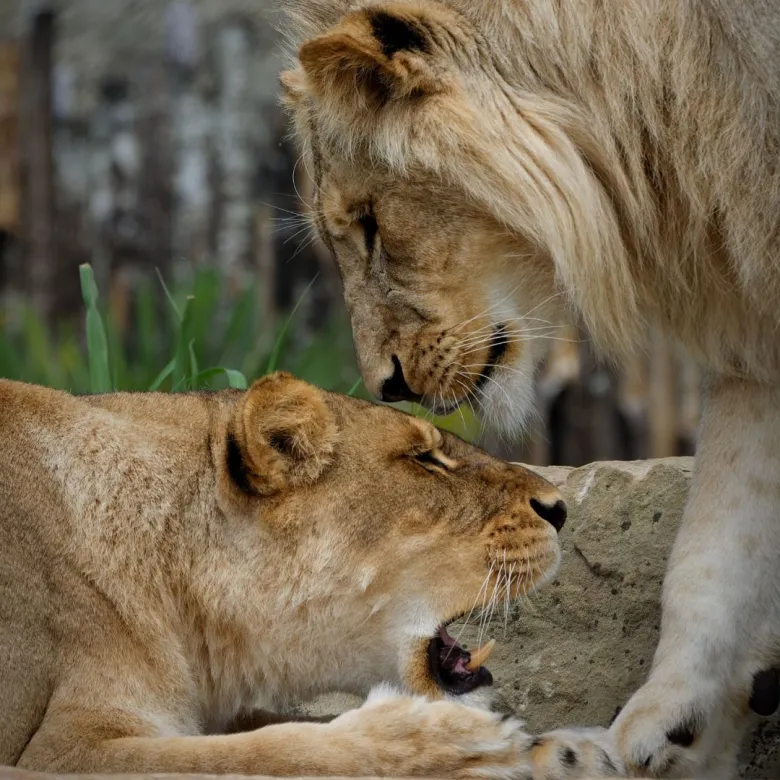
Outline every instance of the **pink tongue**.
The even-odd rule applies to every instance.
[[[439,636],[441,640],[445,645],[449,647],[456,646],[457,644],[456,640],[451,637],[448,633],[445,627],[441,626],[439,630]]]
[[[439,628],[439,637],[447,649],[450,648],[446,653],[442,651],[445,659],[449,660],[452,653],[456,662],[450,667],[450,671],[465,674],[471,673],[464,666],[465,662],[470,659],[470,654],[463,650],[456,640],[450,636],[445,627]]]

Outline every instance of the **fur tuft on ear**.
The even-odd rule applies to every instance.
[[[441,92],[442,84],[433,61],[433,42],[428,28],[412,6],[399,3],[385,6],[381,9],[365,9],[349,14],[337,25],[327,32],[304,42],[299,48],[298,58],[305,75],[309,91],[316,98],[352,103],[352,108],[380,108],[392,100]]]
[[[291,109],[300,102],[304,98],[306,94],[304,73],[298,68],[284,71],[280,74],[279,78],[282,91],[281,93],[282,103]]]
[[[334,415],[328,407],[320,390],[284,372],[277,372],[255,382],[238,405],[228,433],[227,452],[227,468],[233,482],[244,492],[269,495],[294,487],[315,482],[331,462],[337,438],[337,427]]]

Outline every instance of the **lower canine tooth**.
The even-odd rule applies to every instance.
[[[476,672],[487,660],[492,653],[496,643],[495,639],[491,639],[481,647],[471,653],[471,657],[468,663],[464,664],[465,668],[471,672]]]

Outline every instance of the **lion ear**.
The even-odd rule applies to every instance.
[[[428,28],[414,9],[404,4],[395,4],[379,10],[366,9],[350,14],[338,25],[326,33],[302,43],[298,56],[309,90],[316,99],[323,101],[354,102],[353,108],[379,108],[393,100],[439,92],[442,87],[433,62],[433,43]]]
[[[306,94],[305,81],[304,73],[299,69],[291,69],[281,73],[279,78],[282,91],[282,103],[288,107],[291,108],[300,103]]]
[[[226,454],[228,474],[231,480],[242,492],[263,495],[270,495],[290,488],[313,483],[320,477],[331,461],[337,438],[337,427],[335,418],[328,406],[322,391],[284,372],[277,372],[255,382],[238,404],[229,428]]]

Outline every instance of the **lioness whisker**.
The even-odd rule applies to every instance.
[[[504,344],[509,345],[518,343],[522,343],[539,340],[544,340],[559,341],[569,343],[583,343],[585,340],[577,339],[573,339],[546,334],[537,334],[524,337],[519,337],[504,341],[498,341],[494,342],[489,346],[496,346]],[[461,357],[481,351],[485,350],[485,344],[462,352]]]
[[[496,599],[497,591],[500,580],[500,576],[502,567],[500,566],[495,578],[493,589],[484,613],[484,618],[480,624],[480,629],[478,639],[478,646],[482,646],[483,642],[484,632],[486,631],[492,615]]]
[[[485,424],[477,414],[471,399],[471,391],[457,376],[463,372],[458,371],[453,377],[453,381],[460,385],[464,391],[464,399],[468,404],[474,419],[478,421],[479,425],[479,431],[477,437],[477,441],[482,436],[485,430]]]
[[[310,234],[305,241],[302,241],[299,245],[296,250],[287,262],[291,261],[299,254],[307,248],[317,240],[318,236],[316,229],[312,229]]]
[[[505,603],[504,635],[504,638],[506,638],[508,624],[511,599],[511,586],[515,563],[513,562],[510,567],[507,580],[507,585]]]
[[[458,644],[464,630],[468,627],[468,623],[480,598],[484,598],[483,593],[487,589],[493,569],[493,562],[491,562],[490,566],[476,597],[472,606],[463,622],[463,624],[455,640]],[[448,652],[446,659],[451,654]]]

